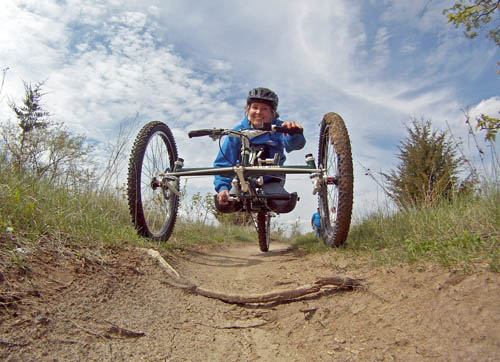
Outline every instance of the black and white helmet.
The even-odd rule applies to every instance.
[[[276,113],[279,101],[278,95],[274,92],[268,88],[258,87],[250,90],[247,98],[247,106],[254,102],[261,102],[269,104]]]

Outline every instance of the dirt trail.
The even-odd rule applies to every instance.
[[[428,266],[425,271],[415,271],[406,266],[372,268],[367,262],[347,259],[335,250],[325,254],[308,256],[295,255],[285,244],[272,243],[270,252],[261,254],[256,243],[181,252],[165,257],[183,276],[205,288],[232,293],[250,294],[290,288],[313,282],[321,277],[344,276],[367,279],[368,290],[342,291],[332,290],[291,303],[239,306],[191,294],[164,284],[166,275],[153,260],[135,250],[113,250],[103,255],[104,264],[78,263],[70,256],[46,252],[31,259],[28,275],[5,276],[1,285],[17,297],[17,307],[4,298],[3,302],[7,307],[0,311],[0,359],[7,361],[54,361],[73,360],[124,361],[466,361],[495,361],[500,355],[500,276],[483,271],[467,276]]]

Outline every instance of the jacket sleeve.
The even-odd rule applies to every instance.
[[[240,140],[237,138],[228,136],[224,141],[221,149],[218,154],[214,163],[214,167],[218,168],[223,167],[229,167],[236,166],[239,158],[240,146]],[[224,189],[229,190],[231,189],[231,184],[232,178],[216,175],[214,179],[214,184],[216,192],[218,193]]]
[[[290,134],[284,135],[283,133],[282,137],[282,141],[285,149],[288,153],[295,150],[299,150],[303,148],[305,146],[306,142],[306,141],[305,137],[301,134],[289,135]]]
[[[303,134],[290,135],[288,134],[281,134],[280,136],[280,140],[286,152],[288,153],[295,150],[299,150],[303,148],[306,144],[306,140]],[[283,120],[279,119],[274,123],[279,126],[280,126],[284,123]]]

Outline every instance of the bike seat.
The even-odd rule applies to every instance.
[[[296,192],[294,192],[287,195],[278,194],[274,198],[272,194],[267,196],[267,204],[271,210],[277,213],[288,213],[292,211],[295,207],[298,199],[298,196]]]

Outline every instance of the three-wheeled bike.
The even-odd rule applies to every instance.
[[[206,136],[219,141],[223,137],[238,137],[241,141],[240,163],[232,167],[217,168],[213,167],[185,168],[183,159],[178,157],[177,146],[170,128],[162,122],[153,121],[145,125],[136,137],[130,157],[128,172],[128,201],[133,223],[140,235],[160,241],[168,241],[176,221],[180,196],[180,179],[184,177],[219,175],[231,177],[233,181],[234,199],[240,206],[238,211],[250,213],[255,221],[258,237],[260,250],[264,252],[269,250],[273,202],[277,200],[291,200],[293,205],[297,199],[297,193],[283,194],[265,194],[261,188],[264,176],[282,177],[287,174],[306,174],[312,181],[312,194],[317,196],[321,224],[320,235],[326,245],[334,247],[342,246],[346,239],[350,228],[353,198],[353,167],[349,135],[343,120],[337,113],[327,113],[321,122],[317,163],[312,154],[305,155],[305,163],[301,165],[290,165],[280,166],[278,157],[266,159],[261,157],[263,149],[252,144],[252,139],[267,132],[291,133],[289,129],[273,126],[267,129],[250,129],[237,131],[229,129],[209,129],[193,130],[188,133],[190,138]]]

